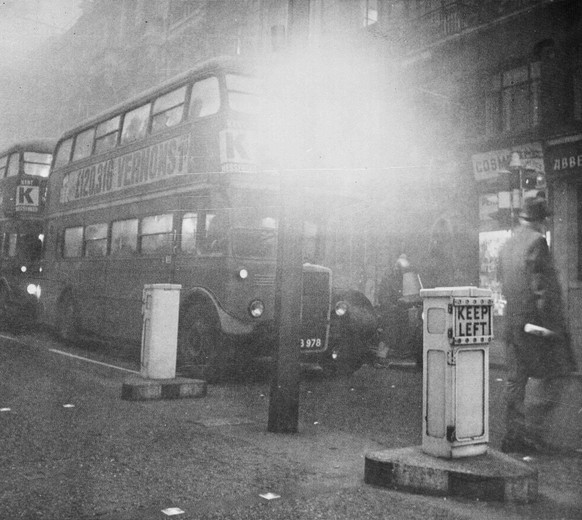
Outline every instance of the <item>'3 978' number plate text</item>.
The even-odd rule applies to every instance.
[[[309,349],[317,349],[322,348],[323,344],[323,341],[319,338],[301,338],[300,341],[300,347],[302,350]]]

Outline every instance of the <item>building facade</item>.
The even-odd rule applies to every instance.
[[[518,0],[501,2],[431,1],[401,2],[401,11],[408,21],[403,27],[407,59],[413,69],[412,80],[450,100],[443,120],[452,119],[461,131],[453,134],[456,143],[450,143],[465,176],[472,178],[478,201],[480,260],[480,284],[493,290],[502,313],[503,289],[499,283],[497,271],[499,248],[510,233],[524,197],[544,190],[554,214],[550,222],[548,238],[557,262],[566,303],[570,329],[576,348],[578,362],[582,362],[582,219],[582,133],[582,4],[577,1]]]

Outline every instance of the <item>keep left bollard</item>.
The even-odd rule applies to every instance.
[[[207,394],[207,381],[176,377],[177,342],[181,285],[167,284],[150,284],[144,286],[142,304],[143,321],[142,326],[141,367],[140,374],[130,377],[123,383],[121,397],[125,400],[141,400],[172,399],[192,397],[202,397]]]
[[[423,334],[423,425],[422,448],[425,453],[439,457],[458,458],[486,453],[488,441],[489,391],[489,358],[488,345],[493,338],[492,321],[492,296],[490,290],[476,287],[445,287],[421,290],[424,317]]]
[[[365,482],[374,485],[435,495],[524,503],[536,501],[538,490],[538,473],[536,469],[507,455],[488,448],[489,389],[488,344],[493,339],[492,322],[492,299],[490,290],[473,287],[443,287],[420,290],[423,301],[423,396],[422,445],[367,453],[365,459]]]

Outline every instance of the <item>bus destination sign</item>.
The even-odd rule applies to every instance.
[[[40,189],[38,180],[34,180],[22,179],[16,188],[15,211],[18,212],[38,212],[40,199]]]
[[[491,341],[492,337],[492,305],[493,303],[491,298],[454,298],[451,310],[453,317],[453,327],[450,333],[451,339],[451,343],[459,345],[466,344],[486,343]]]

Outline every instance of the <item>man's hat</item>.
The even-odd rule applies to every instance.
[[[526,198],[524,201],[523,207],[520,213],[520,217],[529,221],[542,221],[546,218],[552,215],[552,213],[549,209],[546,198],[538,195],[538,196]]]
[[[408,269],[410,267],[410,263],[409,262],[406,254],[401,254],[397,260],[395,264],[395,267],[404,270]]]

